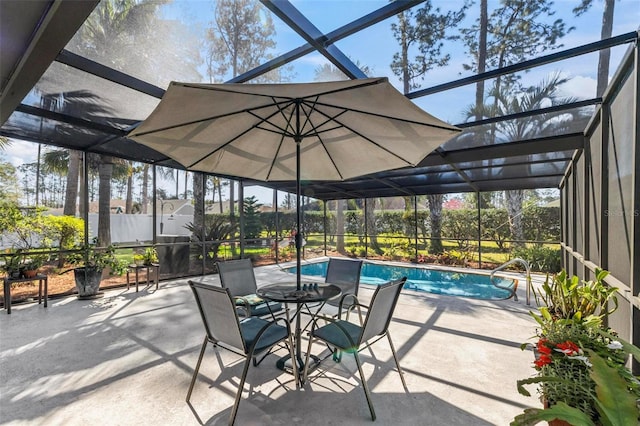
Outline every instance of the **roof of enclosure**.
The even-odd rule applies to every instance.
[[[99,1],[23,1],[3,0],[0,4],[2,60],[0,64],[1,79],[0,134],[10,137],[172,167],[182,168],[172,160],[125,137],[129,130],[147,117],[157,104],[170,80],[185,80],[189,75],[180,66],[188,44],[198,44],[185,29],[198,26],[189,22],[193,14],[165,11],[162,32],[168,40],[155,39],[135,49],[150,63],[146,72],[141,71],[134,60],[114,62],[105,57],[85,57],[73,51],[71,41]],[[304,194],[320,199],[333,199],[557,187],[572,157],[583,145],[583,129],[601,99],[593,92],[538,109],[513,112],[476,121],[464,117],[458,122],[441,115],[438,106],[445,99],[456,99],[460,104],[458,116],[475,100],[475,82],[486,81],[488,86],[496,77],[523,73],[533,68],[547,74],[553,70],[589,66],[597,69],[598,51],[604,48],[631,50],[625,45],[638,42],[638,31],[626,32],[605,40],[599,40],[595,30],[594,39],[587,43],[568,47],[502,68],[425,86],[406,95],[418,105],[436,116],[464,128],[463,132],[427,156],[417,167],[384,172],[340,182],[304,182]],[[234,82],[255,82],[263,74],[281,66],[287,66],[297,70],[305,59],[321,60],[339,69],[348,78],[362,78],[368,68],[359,65],[359,50],[352,47],[372,44],[372,27],[392,38],[389,27],[399,12],[424,6],[422,1],[384,2],[343,2],[372,9],[353,18],[353,11],[335,12],[335,23],[314,24],[316,13],[305,4],[296,4],[301,10],[287,0],[263,1],[276,23],[299,36],[299,43],[255,68],[230,80]],[[566,125],[521,132],[504,132],[490,144],[483,141],[497,127],[526,129],[545,115],[559,113],[574,117]],[[263,185],[294,192],[295,182],[270,182]],[[373,67],[377,72],[391,73],[387,64]],[[332,2],[333,7],[340,8],[342,3]],[[612,63],[612,70],[617,69],[618,63]]]

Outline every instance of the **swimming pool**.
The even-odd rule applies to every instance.
[[[422,267],[400,266],[365,262],[362,267],[360,283],[364,284],[377,285],[406,276],[408,278],[403,288],[424,292],[489,300],[499,300],[509,298],[512,294],[510,290],[498,288],[491,283],[489,275],[432,269]],[[302,265],[301,270],[302,275],[325,277],[328,261]],[[495,276],[494,281],[498,286],[516,290],[517,280]],[[290,273],[295,274],[297,267],[284,269]]]

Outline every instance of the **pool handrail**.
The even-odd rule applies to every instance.
[[[506,290],[510,291],[516,302],[518,299],[515,288],[511,288],[505,287],[499,285],[494,282],[494,274],[498,272],[515,263],[520,263],[525,267],[526,273],[526,304],[530,306],[531,280],[530,267],[528,262],[521,258],[514,258],[491,271],[490,277],[490,281],[495,287]]]

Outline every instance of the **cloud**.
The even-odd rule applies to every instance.
[[[559,95],[565,97],[574,97],[580,99],[589,99],[596,96],[596,92],[597,82],[594,78],[582,76],[574,76],[566,83],[559,87]]]
[[[35,161],[37,156],[37,144],[14,139],[11,139],[11,144],[5,149],[3,153],[7,161],[17,167],[26,163],[31,163]]]

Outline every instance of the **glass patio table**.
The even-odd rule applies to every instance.
[[[290,304],[296,304],[294,339],[295,353],[297,360],[298,373],[302,373],[304,369],[303,355],[301,349],[301,317],[300,312],[304,305],[319,302],[320,304],[314,308],[315,312],[312,312],[308,306],[307,309],[311,314],[311,322],[313,320],[324,304],[329,299],[339,296],[341,293],[341,288],[333,284],[310,281],[302,281],[300,290],[297,289],[297,284],[294,280],[293,282],[285,282],[266,285],[261,287],[256,290],[256,294],[262,298],[278,302],[287,304],[285,311],[288,322],[292,322],[288,306]],[[292,363],[289,356],[287,355],[276,362],[277,367],[283,370],[292,372]],[[311,355],[309,359],[313,359],[314,364],[317,364],[318,360],[315,356]],[[298,375],[300,384],[302,384],[302,374]]]

